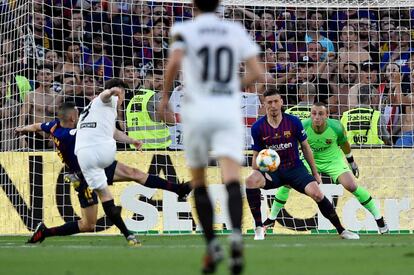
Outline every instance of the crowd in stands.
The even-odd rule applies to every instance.
[[[53,148],[52,141],[45,136],[16,137],[13,130],[18,125],[51,120],[55,118],[58,106],[65,101],[74,101],[81,112],[87,106],[93,97],[103,90],[104,82],[114,77],[122,78],[128,85],[123,109],[119,110],[118,128],[153,143],[148,149],[182,149],[181,127],[174,125],[166,126],[157,119],[155,107],[163,84],[163,74],[168,53],[169,31],[172,24],[193,18],[193,10],[189,4],[166,3],[132,0],[33,0],[33,7],[23,1],[0,0],[0,80],[1,134],[0,151]],[[223,6],[217,11],[219,16],[243,24],[261,47],[261,61],[267,72],[261,84],[243,90],[242,103],[246,113],[246,148],[250,143],[248,128],[263,112],[260,100],[265,89],[277,89],[282,96],[286,108],[300,107],[298,113],[305,118],[308,106],[317,101],[326,102],[331,117],[342,120],[348,131],[354,131],[352,143],[358,145],[414,146],[414,124],[413,92],[414,88],[414,60],[413,47],[414,8],[315,8]],[[179,102],[182,97],[182,84],[178,78],[171,102],[179,124]],[[169,134],[161,128],[169,129]]]

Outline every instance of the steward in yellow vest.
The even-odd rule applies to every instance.
[[[301,120],[303,120],[311,117],[311,109],[312,105],[304,104],[302,106],[301,102],[297,105],[292,107],[285,110],[285,113],[293,115],[297,117]]]
[[[168,127],[163,123],[155,121],[155,108],[154,110],[154,114],[151,114],[148,107],[151,102],[149,101],[154,100],[155,91],[144,89],[140,89],[138,94],[133,97],[129,102],[126,108],[126,129],[129,136],[135,139],[142,140],[144,143],[142,147],[144,149],[166,149],[171,143],[170,133]]]
[[[347,135],[348,139],[351,144],[366,145],[381,145],[385,143],[379,138],[378,129],[381,114],[380,112],[369,107],[358,107],[345,112],[343,114],[341,121],[342,124],[347,131]]]

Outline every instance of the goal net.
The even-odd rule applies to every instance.
[[[183,96],[181,76],[176,79],[170,102],[178,124],[166,125],[156,120],[155,107],[162,89],[169,44],[169,30],[173,24],[193,19],[194,11],[190,1],[88,0],[67,1],[37,0],[0,0],[0,78],[1,84],[0,107],[0,209],[0,234],[29,234],[41,220],[51,227],[80,218],[81,210],[76,192],[64,182],[65,168],[55,151],[53,139],[42,132],[16,136],[14,129],[19,126],[53,121],[61,102],[72,101],[81,112],[97,94],[102,91],[106,81],[116,77],[123,79],[128,86],[125,100],[118,114],[117,128],[145,142],[144,151],[138,152],[128,145],[118,143],[117,160],[127,165],[167,179],[174,184],[190,180],[184,156],[182,130],[180,122],[180,104]],[[413,53],[414,1],[405,0],[224,0],[217,11],[217,16],[242,24],[261,48],[260,61],[265,69],[264,82],[242,91],[241,99],[245,124],[245,161],[242,172],[244,181],[251,171],[252,154],[250,128],[257,119],[265,115],[262,92],[275,88],[282,96],[285,110],[303,119],[309,116],[308,106],[314,102],[325,102],[331,118],[340,120],[346,129],[361,174],[356,183],[368,190],[392,232],[411,233],[414,229],[414,172],[412,168],[414,136],[414,62]],[[110,187],[114,194],[116,203],[124,206],[123,216],[129,228],[135,232],[161,234],[193,233],[200,231],[191,195],[188,201],[178,201],[176,195],[167,191],[146,188],[135,182],[116,182]],[[309,198],[292,190],[286,205],[278,214],[273,233],[313,233],[330,232],[334,228],[318,211],[317,205]],[[355,196],[323,174],[322,192],[332,201],[345,227],[358,232],[376,232],[377,226],[373,217]],[[207,174],[210,192],[215,212],[215,230],[224,233],[229,232],[231,225],[227,213],[226,194],[216,162],[212,156]],[[96,232],[117,233],[99,206]],[[276,190],[262,190],[262,220],[267,218]],[[243,230],[251,233],[255,226],[245,199]]]

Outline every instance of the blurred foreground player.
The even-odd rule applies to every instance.
[[[172,42],[162,99],[159,106],[159,114],[167,123],[172,114],[168,106],[168,102],[173,82],[177,75],[179,68],[183,65],[184,86],[185,90],[181,108],[181,115],[183,127],[185,154],[191,172],[195,203],[199,219],[202,226],[207,244],[207,250],[204,258],[203,273],[214,273],[217,263],[223,259],[223,253],[213,231],[213,208],[207,192],[205,170],[208,165],[209,151],[213,151],[219,162],[224,183],[228,192],[228,204],[233,233],[230,237],[231,248],[230,269],[232,274],[241,274],[243,267],[243,245],[241,232],[242,210],[242,199],[240,187],[240,165],[243,160],[243,130],[240,97],[241,85],[246,86],[251,84],[257,80],[261,74],[262,70],[257,60],[258,48],[241,25],[221,20],[214,14],[220,0],[193,0],[196,11],[196,17],[194,21],[188,21],[174,26],[171,31]],[[247,71],[240,84],[239,73],[239,66],[242,61],[246,62]]]

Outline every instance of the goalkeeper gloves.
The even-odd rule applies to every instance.
[[[357,178],[359,178],[359,170],[358,166],[354,160],[352,153],[350,153],[346,155],[347,162],[349,163],[350,167],[352,170],[353,175]]]
[[[72,174],[65,174],[64,177],[64,182],[69,184],[72,185],[75,190],[80,186],[80,181],[79,177],[75,174],[74,173]]]

